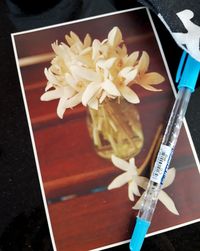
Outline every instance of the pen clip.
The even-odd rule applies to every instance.
[[[176,82],[179,82],[178,87],[178,89],[185,87],[190,89],[191,92],[193,92],[197,81],[200,70],[200,62],[199,62],[193,58],[188,54],[184,51],[181,58],[177,72],[176,77]]]

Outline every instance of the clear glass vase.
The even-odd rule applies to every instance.
[[[139,114],[136,105],[127,102],[126,100],[122,99],[119,100],[107,99],[99,107],[97,111],[88,107],[87,120],[88,127],[90,136],[92,138],[96,152],[102,157],[107,159],[111,158],[112,154],[124,159],[128,159],[137,155],[140,151],[143,145],[144,138]]]

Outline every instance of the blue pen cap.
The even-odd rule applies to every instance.
[[[194,92],[200,69],[200,62],[199,62],[193,58],[188,54],[184,51],[181,58],[178,69],[176,77],[176,82],[179,82],[178,87],[178,89],[185,87],[189,88],[192,91],[190,92]]]
[[[150,222],[145,220],[138,217],[137,216],[136,223],[131,239],[129,246],[130,250],[133,251],[140,251],[146,234],[148,231],[150,224]]]

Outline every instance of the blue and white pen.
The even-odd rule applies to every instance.
[[[130,251],[140,251],[146,234],[150,225],[158,199],[158,196],[167,173],[168,169],[179,134],[188,105],[190,98],[191,94],[194,90],[198,77],[200,69],[200,62],[197,61],[185,52],[183,52],[178,69],[176,77],[176,82],[179,82],[178,87],[178,92],[170,117],[162,140],[150,179],[147,189],[145,192],[142,204],[137,217],[136,223],[130,243]]]

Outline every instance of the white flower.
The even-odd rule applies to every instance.
[[[71,31],[70,34],[71,35],[65,35],[65,38],[72,51],[75,53],[81,53],[85,52],[84,49],[86,49],[91,46],[91,38],[89,34],[86,34],[86,35],[83,42],[80,39],[75,33]]]
[[[163,82],[164,81],[164,77],[158,73],[157,72],[153,72],[147,73],[147,71],[149,66],[150,58],[149,60],[149,56],[144,50],[142,54],[142,55],[136,67],[137,68],[139,73],[136,79],[135,78],[135,83],[139,84],[142,87],[147,90],[152,91],[161,91],[161,89],[157,89],[152,85],[157,85]]]
[[[74,80],[72,76],[65,76],[65,79],[60,79],[62,78],[59,76],[53,75],[51,71],[46,69],[45,70],[45,74],[48,80],[48,82],[46,88],[46,92],[40,97],[41,101],[48,101],[56,99],[60,99],[57,108],[57,113],[60,118],[62,118],[65,111],[65,109],[74,107],[75,106],[81,102],[82,95],[82,91],[80,87],[78,93],[77,91],[78,85],[76,81]],[[66,78],[67,80],[68,78],[68,85],[64,83]],[[54,89],[50,88],[54,87]]]
[[[155,72],[148,72],[149,62],[149,55],[144,51],[139,59],[139,51],[132,52],[129,56],[127,53],[127,49],[123,42],[122,33],[118,27],[114,27],[108,34],[107,38],[102,41],[96,39],[92,40],[88,33],[82,42],[78,35],[71,31],[70,34],[65,36],[67,44],[63,43],[58,44],[58,41],[52,44],[55,55],[48,70],[45,68],[45,74],[48,81],[45,89],[45,93],[41,96],[41,101],[49,101],[55,99],[59,99],[57,111],[58,116],[62,118],[66,109],[71,108],[81,103],[94,109],[98,109],[99,105],[107,98],[114,99],[121,97],[131,103],[136,104],[140,102],[138,95],[133,91],[132,86],[137,84],[150,91],[156,91],[160,90],[152,86],[161,83],[164,79],[161,75]]]
[[[169,169],[163,185],[162,188],[162,189],[159,194],[158,200],[171,212],[176,215],[179,215],[179,212],[177,210],[175,205],[173,201],[168,194],[164,191],[163,190],[172,184],[175,178],[176,170],[175,168],[170,168],[172,169]],[[134,206],[133,209],[138,210],[141,206],[141,205],[143,198],[144,192],[143,194]],[[142,184],[142,188],[145,189],[147,188],[147,184],[148,184],[147,182]]]
[[[128,66],[124,68],[119,72],[117,82],[118,80],[118,88],[122,96],[129,102],[135,104],[139,103],[140,101],[138,95],[127,85],[135,79],[138,73],[138,70],[133,67],[129,66]]]
[[[125,172],[126,173],[121,174],[118,176],[109,184],[108,189],[109,190],[113,189],[118,188],[128,183],[128,196],[131,201],[134,201],[134,195],[139,196],[140,196],[140,193],[138,187],[139,185],[141,188],[143,183],[148,181],[149,180],[145,177],[139,176],[137,174],[137,167],[135,166],[135,162],[134,158],[131,158],[128,162],[113,155],[112,154],[112,158],[111,158],[114,165]]]
[[[108,37],[108,41],[109,45],[113,46],[111,47],[116,47],[120,44],[121,44],[123,40],[122,39],[122,34],[118,27],[115,27],[109,32]]]
[[[108,189],[109,190],[113,189],[118,188],[126,184],[128,184],[128,196],[131,201],[134,201],[134,195],[139,196],[141,196],[134,206],[133,209],[137,210],[140,209],[140,208],[144,194],[143,192],[142,197],[138,188],[139,187],[145,190],[146,190],[149,181],[150,180],[145,177],[141,176],[138,176],[137,169],[134,158],[131,158],[128,162],[113,155],[112,156],[112,161],[115,166],[124,171],[124,173],[118,176],[109,184]],[[175,178],[176,171],[175,168],[170,168],[172,169],[169,169],[165,180],[162,189],[159,194],[158,200],[171,212],[174,214],[179,215],[179,214],[172,199],[169,196],[163,189],[164,189],[172,184]]]

